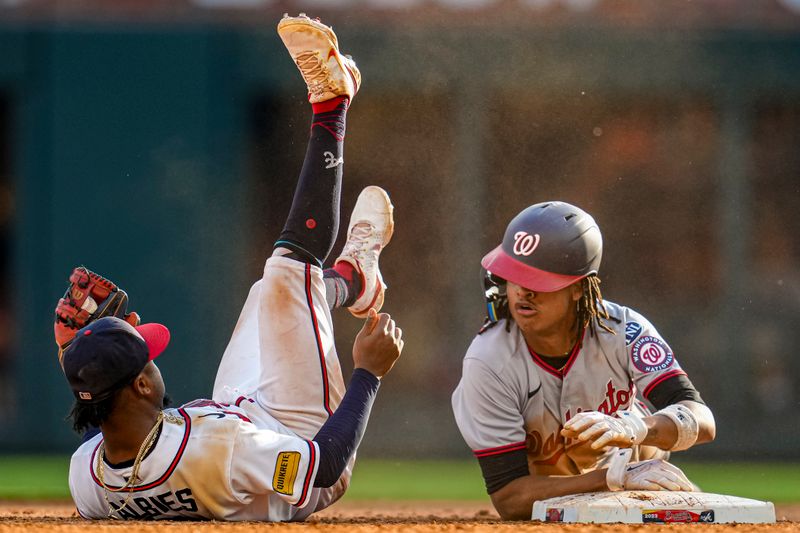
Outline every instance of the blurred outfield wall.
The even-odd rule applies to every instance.
[[[478,259],[499,242],[507,221],[527,204],[562,198],[591,211],[604,231],[603,295],[642,311],[661,331],[718,418],[718,442],[690,452],[697,456],[798,457],[800,365],[793,352],[800,336],[800,278],[797,211],[800,206],[800,33],[783,29],[642,29],[592,25],[539,27],[466,24],[421,26],[356,23],[347,12],[329,14],[344,49],[356,58],[366,81],[349,114],[342,226],[362,186],[374,183],[386,187],[395,202],[397,231],[381,265],[389,287],[385,309],[394,315],[408,339],[402,359],[384,385],[361,451],[368,456],[468,456],[450,414],[449,397],[459,378],[461,357],[483,318]],[[63,420],[72,401],[57,363],[52,338],[52,310],[73,265],[84,264],[123,285],[141,316],[168,324],[174,336],[169,353],[158,364],[177,403],[210,394],[215,369],[251,282],[256,279],[285,217],[302,160],[310,115],[302,82],[273,29],[281,13],[264,10],[261,24],[75,22],[55,24],[24,21],[0,25],[0,162],[5,307],[0,318],[6,339],[0,348],[0,451],[68,451],[78,443]],[[339,352],[348,369],[350,346],[360,324],[344,312],[336,314]]]

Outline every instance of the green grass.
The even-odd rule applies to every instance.
[[[360,500],[488,500],[477,461],[426,460],[422,461],[396,460],[357,460],[347,497],[349,501]]]
[[[69,498],[68,480],[69,456],[44,456],[40,457],[26,456],[0,456],[0,499],[26,499],[30,500],[45,499],[64,499]]]
[[[800,503],[800,464],[796,463],[687,463],[675,461],[676,465],[682,468],[689,478],[705,492],[717,493],[770,501],[774,503]]]
[[[423,461],[395,460],[365,460],[357,462],[351,487],[346,497],[349,501],[366,500],[488,500],[484,490],[481,475],[476,461],[427,460]],[[777,503],[800,503],[800,463],[691,463],[677,462],[687,475],[705,491],[771,501]],[[67,480],[68,458],[64,456],[31,457],[27,456],[0,457],[0,499],[69,499]]]

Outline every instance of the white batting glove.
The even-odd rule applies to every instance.
[[[627,411],[619,411],[612,417],[596,411],[580,412],[563,425],[562,436],[569,438],[575,438],[581,441],[592,441],[591,448],[596,450],[608,446],[630,447],[640,443],[646,438],[648,431],[643,419],[633,412]]]
[[[627,464],[627,458],[613,458],[607,472],[606,482],[610,490],[614,491],[623,490],[645,490],[693,491],[695,487],[678,467],[660,459],[655,459]]]

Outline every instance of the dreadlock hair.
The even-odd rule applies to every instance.
[[[107,420],[113,411],[119,391],[109,397],[95,404],[90,404],[82,403],[76,400],[73,405],[68,417],[72,422],[73,430],[77,433],[82,434],[90,428],[99,428],[101,424]]]
[[[596,335],[598,327],[610,333],[615,334],[615,332],[600,319],[608,320],[610,318],[603,301],[600,286],[601,281],[595,273],[582,279],[581,281],[583,293],[578,303],[578,321],[582,328],[588,328],[591,335]]]
[[[578,302],[577,317],[581,329],[589,329],[590,335],[596,335],[598,328],[615,335],[615,332],[601,320],[610,318],[602,298],[602,294],[599,286],[601,282],[596,273],[581,279],[582,295]],[[489,329],[498,321],[506,318],[505,331],[510,331],[512,322],[505,287],[506,281],[495,277],[498,289],[494,294],[495,321],[487,315],[479,334]]]
[[[77,434],[82,434],[91,429],[98,428],[108,419],[113,411],[120,393],[121,388],[109,397],[95,404],[87,404],[75,401],[67,418],[71,420],[73,429]],[[166,409],[173,403],[169,395],[165,392],[162,402],[162,408]]]

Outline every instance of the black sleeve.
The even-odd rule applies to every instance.
[[[659,410],[683,400],[689,400],[705,404],[700,395],[693,385],[689,378],[684,374],[680,374],[669,378],[658,384],[649,392],[647,399],[655,408]]]
[[[350,383],[340,405],[333,414],[325,423],[313,439],[318,445],[320,452],[319,466],[314,483],[314,487],[330,487],[337,482],[350,458],[358,446],[366,428],[370,412],[380,384],[379,379],[364,369],[355,369],[351,377]]]
[[[497,455],[478,458],[488,494],[491,494],[502,488],[515,479],[529,475],[529,471],[527,459],[527,452],[523,449]]]

